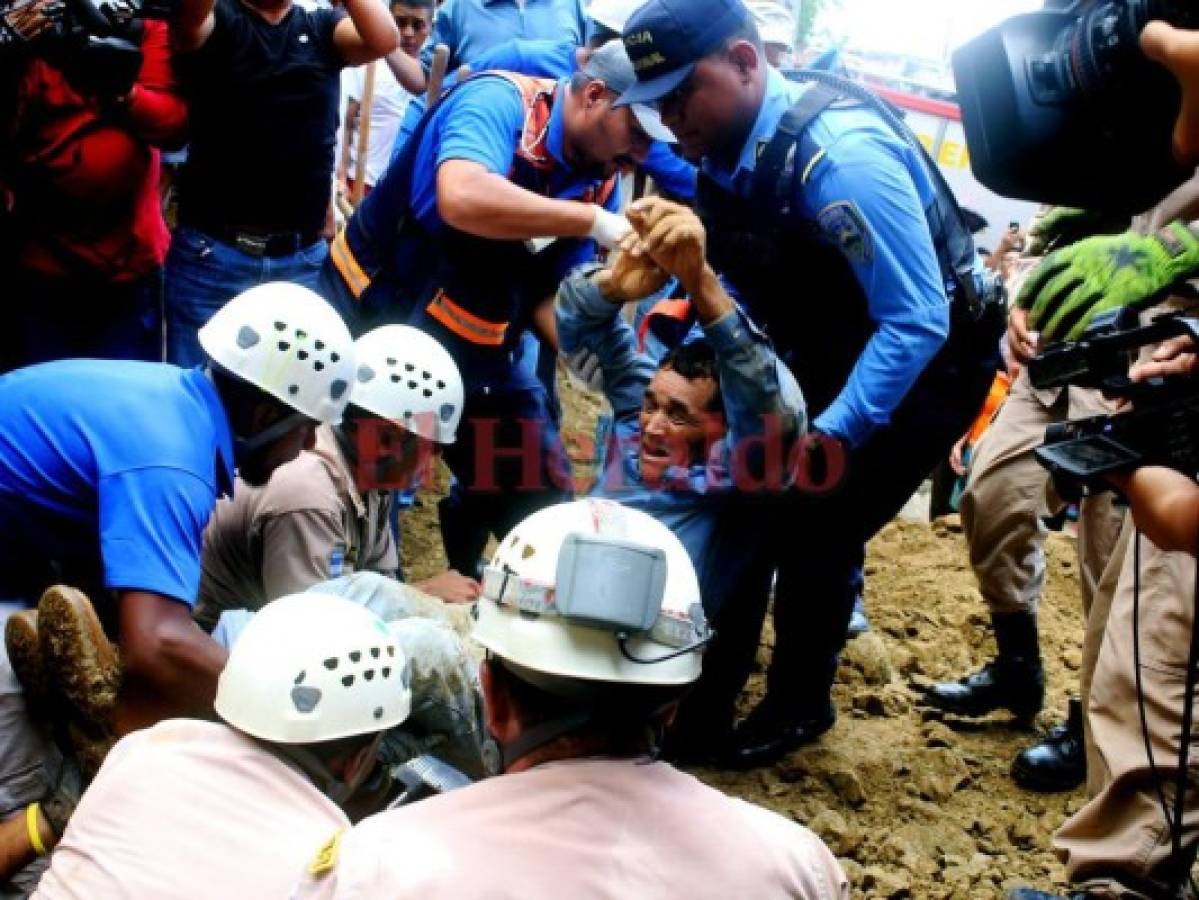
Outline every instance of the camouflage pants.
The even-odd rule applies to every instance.
[[[375,573],[363,572],[314,585],[310,590],[345,597],[369,609],[386,622],[409,660],[412,707],[409,718],[386,733],[380,752],[383,762],[392,767],[424,754],[432,754],[475,779],[483,777],[481,746],[483,738],[482,702],[477,675],[482,651],[467,638],[470,627],[469,607],[450,605],[395,580]],[[223,612],[212,638],[229,648],[253,613],[243,610]]]

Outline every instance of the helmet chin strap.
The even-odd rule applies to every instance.
[[[525,730],[514,740],[503,744],[491,736],[482,743],[482,759],[485,770],[489,776],[501,775],[510,764],[531,752],[592,721],[594,717],[593,711],[588,710],[547,722],[540,723]]]
[[[336,776],[324,761],[315,754],[299,745],[270,744],[274,752],[300,769],[324,795],[337,805],[342,806],[354,795],[360,785],[347,783]]]
[[[309,417],[303,413],[295,412],[254,435],[247,438],[238,435],[234,435],[234,449],[236,458],[244,459],[245,455],[253,453],[277,440],[294,429],[311,421]]]

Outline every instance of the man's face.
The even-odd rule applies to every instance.
[[[670,369],[657,370],[646,390],[639,421],[640,429],[639,458],[643,477],[650,482],[657,480],[666,469],[673,466],[689,466],[702,462],[709,443],[720,439],[726,430],[723,416],[710,408],[718,387],[714,379],[706,377],[689,379]]]
[[[740,144],[752,124],[757,109],[754,97],[748,90],[744,70],[734,61],[747,59],[746,51],[756,59],[752,46],[740,41],[735,59],[732,51],[724,50],[707,57],[697,63],[690,76],[673,91],[659,101],[658,107],[663,123],[675,134],[684,155],[693,161],[716,154],[727,146]]]
[[[261,487],[268,482],[272,473],[281,466],[294,460],[302,450],[314,447],[317,422],[307,421],[290,430],[274,441],[245,453],[237,454],[236,463],[237,473],[245,483],[253,487]]]
[[[391,7],[391,11],[401,35],[401,50],[409,56],[417,57],[431,26],[432,10],[428,8],[411,7],[402,3],[394,3]]]
[[[440,452],[437,444],[396,424],[375,416],[367,416],[357,420],[347,415],[342,426],[345,436],[354,446],[358,456],[355,471],[356,486],[361,490],[405,490],[411,487]]]
[[[580,168],[606,178],[621,170],[627,170],[644,162],[652,142],[639,125],[632,110],[626,107],[614,107],[617,96],[605,88],[602,82],[592,81],[578,94],[582,107],[571,142]]]

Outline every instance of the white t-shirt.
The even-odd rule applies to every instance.
[[[400,85],[384,60],[375,62],[375,78],[371,110],[365,183],[373,187],[386,171],[400,126],[408,106],[414,96]],[[343,69],[343,100],[352,100],[361,103],[365,88],[366,66]],[[358,132],[351,134],[348,177],[352,181],[356,171]],[[344,108],[341,120],[344,124]]]
[[[848,882],[834,856],[812,832],[774,813],[730,797],[663,763],[592,759],[548,763],[519,774],[501,776],[397,810],[368,818],[341,838],[324,871],[303,875],[297,898],[460,900],[483,898],[490,900],[672,900],[804,898],[808,900],[848,899]]]
[[[81,800],[34,896],[38,898],[156,898],[286,898],[300,873],[331,835],[349,826],[347,817],[302,774],[243,735],[220,723],[177,718],[131,734],[116,744]]]

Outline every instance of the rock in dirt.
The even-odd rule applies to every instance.
[[[886,647],[881,639],[874,633],[868,632],[855,638],[847,644],[842,656],[842,664],[860,672],[866,684],[880,686],[888,684],[892,680],[893,672],[891,663]]]
[[[933,748],[954,748],[957,744],[957,738],[954,732],[942,722],[933,720],[924,723],[921,730],[926,746]]]
[[[914,780],[919,796],[934,802],[941,802],[948,799],[957,791],[970,783],[971,775],[967,766],[953,750],[946,748],[936,748],[928,751],[922,758]]]
[[[890,871],[881,866],[874,865],[866,867],[863,872],[862,887],[874,896],[894,900],[898,898],[907,898],[912,896],[910,881],[906,873]]]
[[[881,688],[867,688],[856,693],[853,698],[853,708],[873,717],[895,718],[909,711],[911,707],[911,701],[906,691],[898,685],[890,684]]]
[[[821,837],[836,856],[850,856],[861,844],[863,839],[859,830],[847,822],[841,814],[831,809],[824,809],[805,825]]]

